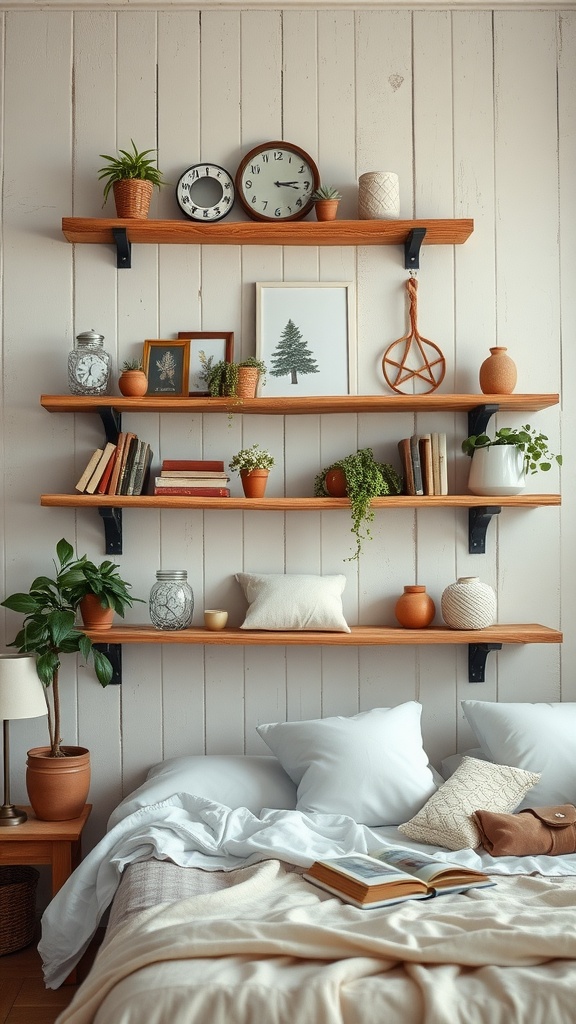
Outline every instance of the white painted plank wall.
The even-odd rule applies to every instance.
[[[555,452],[564,438],[563,508],[504,513],[489,527],[487,555],[469,556],[465,514],[449,511],[379,512],[359,566],[345,559],[353,547],[347,513],[126,512],[121,570],[145,599],[159,567],[186,567],[196,596],[195,624],[201,622],[204,604],[227,606],[233,623],[241,622],[243,603],[232,574],[238,571],[345,573],[345,611],[351,623],[392,623],[394,602],[406,583],[423,582],[439,605],[442,589],[458,575],[478,575],[497,588],[500,621],[536,621],[566,629],[564,648],[528,646],[489,656],[485,684],[468,685],[465,648],[439,647],[365,649],[124,647],[124,685],[101,692],[90,671],[65,663],[65,740],[90,746],[94,766],[88,847],[101,835],[111,809],[157,759],[187,752],[263,752],[254,726],[263,721],[345,714],[411,699],[422,700],[426,747],[433,762],[472,742],[458,705],[466,697],[494,700],[575,700],[576,645],[569,628],[575,612],[574,478],[566,442],[575,432],[574,164],[576,15],[569,11],[287,9],[283,10],[85,10],[80,2],[77,11],[2,12],[2,252],[2,483],[0,571],[2,593],[26,588],[37,573],[50,571],[55,543],[63,535],[96,560],[105,557],[98,514],[38,507],[40,492],[70,489],[101,433],[92,418],[49,415],[38,406],[40,392],[66,392],[65,360],[75,334],[92,326],[103,333],[117,363],[138,353],[145,338],[173,337],[180,330],[234,330],[237,355],[255,351],[255,281],[355,281],[359,392],[385,393],[379,365],[386,346],[407,331],[406,272],[397,249],[135,246],[132,271],[118,273],[107,246],[67,246],[59,232],[62,215],[100,216],[102,198],[97,176],[101,155],[127,145],[158,146],[160,165],[173,185],[186,167],[206,157],[234,171],[245,151],[264,139],[287,138],[315,155],[324,179],[343,189],[342,217],[356,217],[357,176],[368,170],[391,169],[400,173],[402,217],[474,217],[476,230],[465,246],[424,248],[418,280],[419,330],[443,349],[448,365],[443,391],[476,391],[478,368],[493,343],[508,345],[519,366],[519,391],[562,391],[563,406],[529,418],[547,429]],[[465,416],[422,415],[305,417],[133,416],[129,428],[150,439],[156,456],[231,457],[238,448],[257,440],[271,447],[277,459],[269,493],[309,494],[318,469],[357,447],[373,446],[378,457],[397,463],[396,440],[415,431],[445,430],[450,438],[450,488],[464,491],[468,465],[458,447],[466,432]],[[13,796],[25,799],[21,765],[27,747],[44,741],[41,722],[13,726]],[[155,196],[152,216],[178,217],[171,186]],[[17,615],[0,616],[4,648],[19,626]],[[529,481],[534,491],[560,489],[557,473]],[[136,605],[128,620],[146,619],[146,608]]]

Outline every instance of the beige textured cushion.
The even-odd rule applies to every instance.
[[[472,817],[473,811],[486,810],[499,813],[510,813],[519,805],[528,791],[537,784],[540,778],[539,774],[470,757],[464,755],[462,762],[447,782],[433,795],[416,815],[406,823],[399,826],[399,830],[413,840],[455,850],[477,847],[481,842],[480,832]]]
[[[351,632],[343,614],[342,595],[346,582],[345,575],[324,576],[308,574],[259,574],[237,573],[236,578],[241,586],[249,605],[245,619],[240,629],[327,631]]]

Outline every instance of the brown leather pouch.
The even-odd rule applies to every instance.
[[[515,814],[500,814],[482,810],[476,811],[473,816],[480,831],[482,846],[494,857],[504,856],[557,855],[576,852],[576,806],[568,804],[558,806],[530,808]]]

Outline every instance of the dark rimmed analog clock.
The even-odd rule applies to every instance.
[[[238,168],[235,179],[237,197],[247,214],[253,219],[263,221],[288,221],[301,219],[310,211],[313,205],[310,197],[320,183],[318,168],[312,158],[300,147],[284,141],[274,141],[261,144],[246,154]]]

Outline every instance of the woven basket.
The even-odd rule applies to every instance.
[[[138,179],[124,179],[113,183],[113,190],[118,218],[141,219],[147,219],[153,192],[153,184],[149,181]]]
[[[36,924],[35,909],[35,897],[39,874],[36,869],[26,866],[0,866],[0,955],[5,955],[21,949],[33,942]]]
[[[238,367],[238,381],[236,393],[239,398],[255,398],[259,377],[259,370],[255,367]]]

